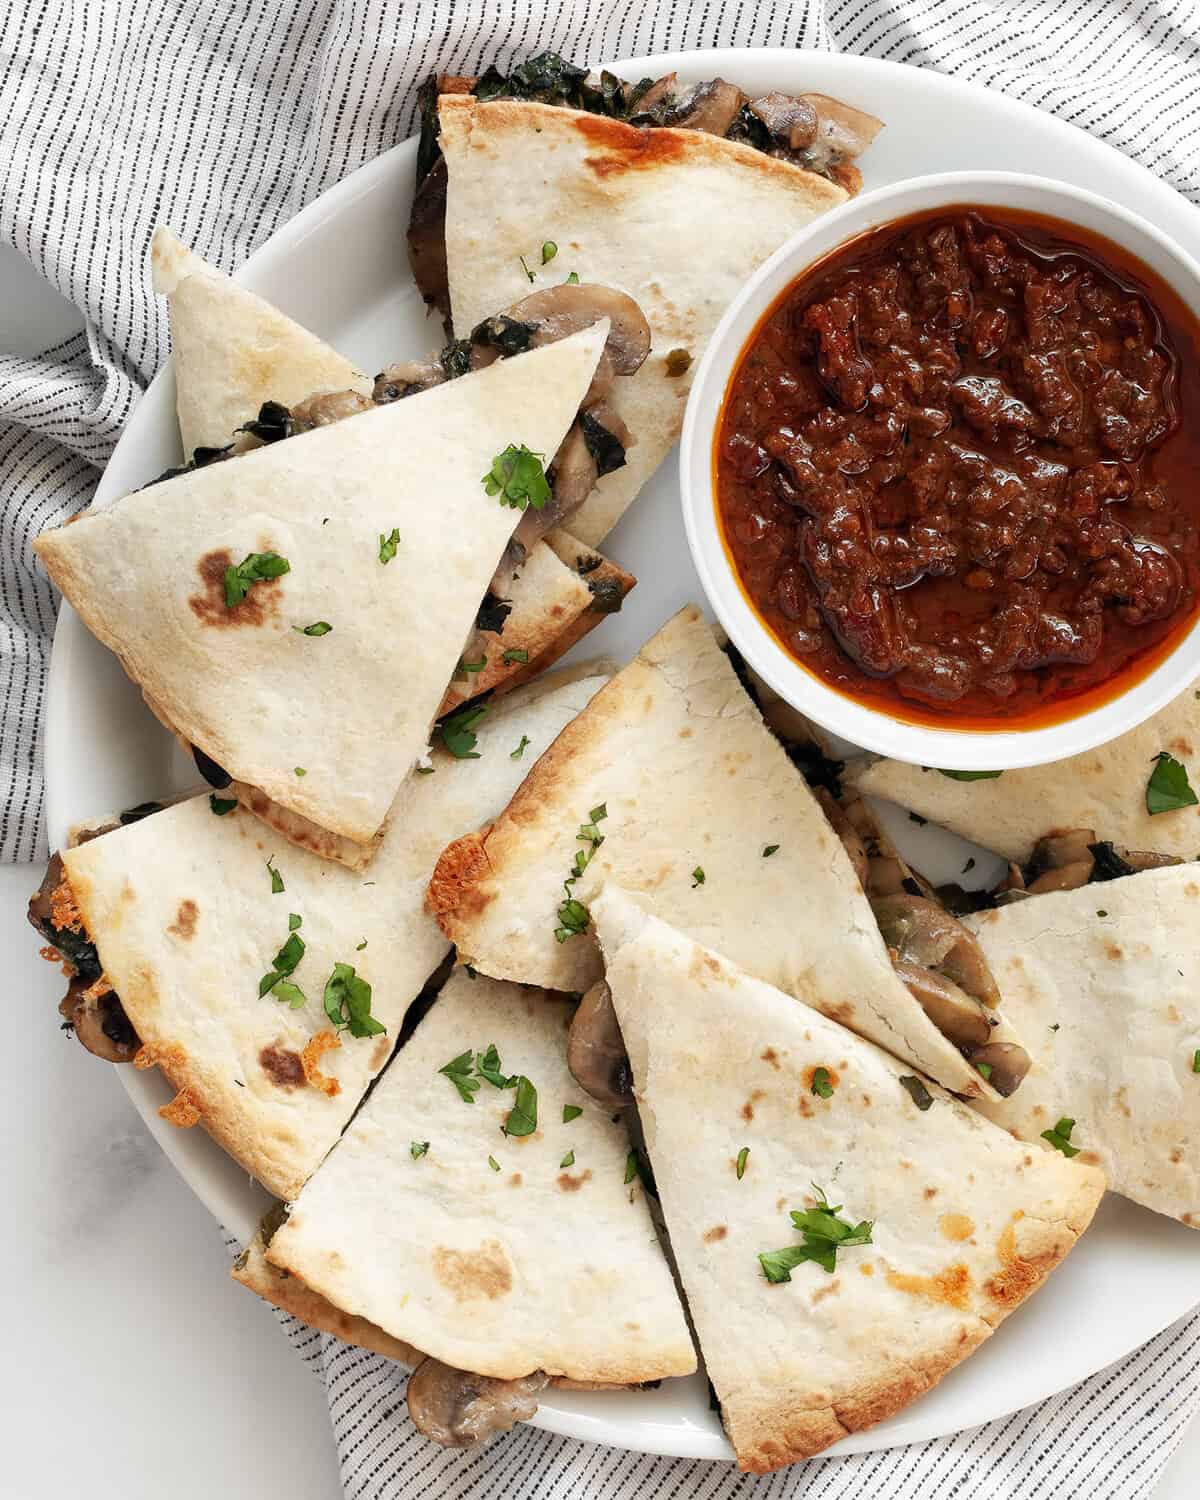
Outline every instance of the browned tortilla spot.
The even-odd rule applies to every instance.
[[[263,625],[268,617],[278,612],[278,579],[269,579],[254,583],[247,591],[244,599],[230,609],[225,602],[225,572],[237,563],[226,548],[207,553],[196,565],[204,592],[188,597],[189,608],[202,623],[217,628]],[[259,550],[270,550],[269,545]]]
[[[703,1240],[707,1243],[713,1243],[724,1239],[728,1233],[727,1225],[714,1225],[704,1233]]]
[[[160,1107],[158,1111],[159,1115],[177,1128],[185,1129],[193,1127],[199,1122],[201,1115],[200,1110],[189,1091],[185,1087],[169,1103]]]
[[[292,1050],[270,1046],[264,1046],[259,1053],[259,1062],[263,1069],[274,1084],[282,1088],[289,1089],[302,1086],[307,1082],[303,1061],[298,1053]]]
[[[962,1310],[968,1307],[971,1282],[970,1272],[964,1263],[956,1263],[930,1276],[921,1276],[889,1270],[887,1277],[889,1285],[898,1290]]]
[[[464,1252],[444,1247],[435,1248],[432,1255],[433,1272],[438,1282],[460,1302],[479,1299],[496,1300],[511,1291],[513,1284],[511,1268],[503,1246],[497,1240],[488,1240],[474,1251]]]
[[[198,911],[196,903],[190,899],[184,899],[180,904],[174,922],[168,926],[167,930],[169,934],[188,940],[194,936]]]
[[[939,1227],[943,1235],[950,1240],[959,1242],[967,1240],[973,1233],[975,1228],[974,1222],[968,1215],[952,1212],[942,1215],[939,1221]]]
[[[586,1169],[581,1173],[573,1176],[567,1172],[561,1172],[558,1177],[557,1182],[559,1189],[565,1192],[577,1192],[592,1176],[591,1169]]]

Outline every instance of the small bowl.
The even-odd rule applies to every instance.
[[[917,178],[861,195],[811,223],[780,248],[745,285],[720,322],[699,365],[688,401],[682,433],[681,484],[684,516],[690,548],[704,590],[725,630],[753,669],[792,706],[820,726],[865,749],[915,764],[962,771],[1001,770],[1050,762],[1079,753],[1123,734],[1150,717],[1200,675],[1200,618],[1149,673],[1103,704],[1048,726],[1008,730],[959,729],[906,722],[836,692],[787,653],[747,600],[724,547],[716,512],[712,450],[725,392],[745,347],[774,301],[811,265],[868,230],[923,211],[962,205],[1004,208],[1047,215],[1104,237],[1131,253],[1170,286],[1190,310],[1200,314],[1200,265],[1172,240],[1128,208],[1067,184],[1017,173],[959,172]]]

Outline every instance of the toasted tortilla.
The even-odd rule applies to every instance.
[[[157,228],[150,247],[154,290],[168,297],[176,384],[177,411],[185,455],[190,456],[197,447],[220,447],[232,442],[236,429],[251,418],[268,399],[290,406],[316,393],[352,389],[369,396],[373,382],[325,342],[197,256],[166,227]]]
[[[64,862],[86,929],[96,943],[104,971],[147,1051],[143,1061],[156,1062],[216,1141],[277,1197],[292,1199],[338,1137],[367,1086],[389,1057],[407,1009],[450,945],[422,907],[425,885],[448,828],[468,828],[501,809],[535,757],[604,682],[598,677],[570,680],[549,677],[513,695],[476,724],[478,760],[457,760],[435,747],[431,775],[416,774],[367,878],[292,846],[240,809],[215,817],[207,796],[196,797],[63,853]],[[372,1015],[388,1029],[383,1036],[359,1040],[343,1032],[340,1046],[319,1058],[318,1071],[339,1086],[332,1097],[306,1080],[302,1056],[316,1034],[331,1031],[321,1000],[335,961],[351,964],[372,986]],[[258,993],[259,981],[288,936],[288,914],[298,914],[306,953],[291,977],[308,998],[298,1010]],[[279,871],[286,890],[274,895],[268,861]],[[531,741],[516,761],[511,753],[523,735]]]
[[[1050,1152],[1041,1135],[1064,1117],[1076,1121],[1069,1139],[1082,1160],[1102,1167],[1114,1192],[1200,1229],[1200,1077],[1195,1070],[1200,1049],[1200,957],[1193,936],[1200,924],[1200,874],[1187,865],[1157,869],[1070,891],[1036,896],[965,919],[979,938],[1002,994],[1001,1012],[1034,1058],[1032,1068],[1012,1098],[979,1103],[980,1111],[1022,1139]]]
[[[606,476],[568,523],[573,534],[594,546],[609,532],[678,438],[693,372],[720,317],[748,276],[797,230],[848,195],[823,178],[744,145],[694,130],[643,130],[597,115],[540,103],[443,94],[437,103],[447,170],[446,250],[454,328],[462,338],[482,319],[575,272],[582,281],[614,286],[636,299],[652,328],[653,350],[636,375],[616,382],[609,402],[635,437],[624,467]],[[690,355],[691,367],[675,376],[668,373],[668,355]],[[539,245],[547,238],[557,243],[557,255],[542,266]],[[531,287],[520,257],[530,266],[537,287]]]
[[[630,1060],[639,1110],[674,1255],[702,1351],[740,1467],[760,1474],[808,1456],[903,1409],[975,1349],[1047,1277],[1087,1226],[1105,1189],[1100,1171],[1019,1144],[931,1084],[922,1111],[900,1081],[906,1070],[895,1059],[650,916],[629,895],[609,886],[595,905],[609,983]],[[815,1184],[850,1224],[872,1221],[871,1243],[838,1249],[833,1273],[810,1260],[795,1266],[786,1285],[766,1281],[757,1256],[803,1242],[788,1213],[816,1207]],[[825,1068],[833,1093],[826,1099],[813,1090],[817,1068]]]
[[[320,827],[358,843],[372,842],[403,780],[425,750],[432,720],[474,624],[477,609],[520,512],[485,492],[482,481],[496,456],[514,442],[551,454],[576,413],[603,346],[608,323],[403,400],[152,486],[39,539],[34,546],[58,586],[173,728],[233,776]],[[291,565],[286,575],[251,585],[242,603],[226,608],[225,569],[256,552],[279,552]],[[381,538],[396,529],[400,538],[391,561],[381,562]],[[312,639],[300,631],[317,620],[334,626],[330,634]]]
[[[988,1085],[932,1023],[896,975],[854,868],[807,787],[759,715],[698,609],[690,605],[669,621],[541,758],[503,815],[491,827],[453,842],[437,861],[428,902],[462,956],[488,975],[565,991],[583,991],[603,973],[600,952],[590,930],[557,942],[558,912],[590,810],[604,803],[603,843],[569,894],[587,907],[606,879],[636,891],[660,915],[805,1003],[833,1016],[965,1095],[989,1092]]]
[[[566,1030],[572,1008],[565,998],[503,985],[457,970],[319,1172],[311,1179],[267,1249],[268,1258],[344,1309],[452,1366],[507,1380],[537,1371],[574,1380],[633,1384],[693,1371],[697,1363],[678,1297],[638,1181],[624,1183],[629,1141],[624,1123],[583,1093],[566,1068]],[[537,1129],[523,1136],[502,1133],[517,1094],[483,1081],[469,1104],[441,1069],[465,1050],[481,1052],[495,1044],[503,1073],[524,1075],[537,1089]],[[583,1112],[566,1123],[561,1115],[568,1104]],[[414,1158],[412,1143],[428,1142],[427,1152]]]
[[[849,766],[846,774],[862,791],[892,801],[1016,862],[1026,862],[1039,838],[1057,829],[1090,828],[1102,839],[1136,850],[1150,850],[1194,860],[1200,852],[1200,807],[1194,806],[1151,816],[1146,809],[1146,788],[1158,753],[1165,751],[1189,767],[1194,784],[1200,785],[1200,700],[1191,686],[1165,708],[1137,728],[1098,748],[1048,765],[1009,771],[994,779],[960,782],[932,770],[885,759]]]

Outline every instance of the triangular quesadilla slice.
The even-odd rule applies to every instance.
[[[311,1179],[267,1247],[267,1258],[343,1309],[457,1369],[506,1381],[539,1373],[611,1384],[636,1383],[692,1372],[696,1362],[686,1322],[638,1180],[626,1181],[630,1144],[624,1124],[585,1095],[566,1069],[566,1033],[572,1007],[566,998],[504,985],[457,970],[321,1169]]]
[[[1193,936],[1200,921],[1200,876],[1192,865],[1156,869],[1069,891],[1035,896],[965,919],[978,936],[1002,993],[1002,1011],[1034,1057],[1032,1068],[1012,1098],[979,1102],[982,1113],[1039,1149],[1056,1150],[1102,1167],[1114,1192],[1200,1229],[1200,954]]]
[[[1097,748],[1047,765],[1008,771],[992,778],[963,780],[933,770],[885,759],[852,764],[846,774],[861,791],[886,799],[1014,861],[1026,862],[1041,836],[1063,828],[1091,828],[1097,837],[1132,849],[1151,849],[1193,861],[1200,852],[1200,805],[1173,797],[1165,805],[1150,793],[1151,782],[1166,755],[1192,773],[1200,790],[1200,700],[1191,686],[1165,708],[1137,728]]]
[[[902,1409],[973,1351],[1045,1279],[1085,1230],[1105,1190],[1097,1170],[1018,1143],[881,1051],[645,913],[633,899],[610,885],[595,906],[612,997],[628,1051],[639,1112],[676,1263],[725,1426],[742,1468],[761,1473],[801,1459]]]
[[[179,1124],[202,1123],[218,1143],[278,1197],[292,1198],[328,1151],[393,1049],[406,1011],[450,947],[423,907],[424,887],[448,829],[470,827],[501,809],[537,754],[587,702],[604,678],[549,678],[521,690],[475,723],[471,760],[434,748],[429,775],[418,774],[369,872],[355,873],[288,844],[219,795],[195,797],[62,853],[67,886],[45,893],[43,933],[68,959],[89,941],[94,947],[76,982],[81,1024],[114,992],[141,1047],[134,1064],[159,1066],[179,1095],[166,1117]]]
[[[640,892],[658,914],[744,965],[747,969],[906,1058],[960,1094],[988,1093],[984,1079],[930,1019],[897,976],[866,897],[844,849],[780,744],[766,727],[698,609],[691,605],[669,621],[541,758],[506,811],[491,826],[450,844],[438,862],[430,888],[429,903],[463,959],[492,976],[582,993],[603,971],[589,919],[590,901],[606,880]]]
[[[401,782],[425,750],[432,721],[475,622],[478,608],[519,516],[521,497],[492,480],[492,468],[510,449],[552,454],[577,411],[603,348],[608,325],[602,324],[414,396],[178,476],[39,538],[34,546],[53,578],[99,640],[111,648],[166,722],[222,771],[318,826],[358,843],[370,844],[383,822]]]
[[[624,466],[600,478],[594,491],[564,524],[583,541],[595,546],[612,528],[679,436],[692,373],[722,313],[749,275],[798,229],[818,214],[846,200],[845,191],[823,177],[737,141],[697,129],[643,128],[576,109],[510,98],[479,99],[469,94],[443,94],[437,104],[446,174],[445,255],[454,328],[459,338],[496,311],[568,278],[619,289],[635,299],[651,328],[652,352],[635,374],[614,384],[610,404],[633,438]]]
[[[373,382],[322,340],[196,255],[165,227],[159,227],[151,243],[151,263],[155,292],[168,296],[178,415],[185,456],[191,457],[197,448],[220,448],[234,440],[235,432],[269,400],[291,406],[316,393],[352,390],[369,396]]]

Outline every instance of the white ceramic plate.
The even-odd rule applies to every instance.
[[[975,1356],[907,1411],[829,1451],[846,1453],[923,1440],[990,1420],[1060,1390],[1136,1347],[1200,1301],[1200,1261],[1195,1232],[1110,1197],[1092,1229],[1043,1293],[1014,1315]],[[867,188],[919,173],[971,168],[1016,169],[1057,176],[1132,205],[1194,252],[1200,249],[1200,223],[1194,209],[1151,175],[1086,135],[1037,111],[924,71],[846,56],[763,50],[668,55],[620,66],[632,78],[676,70],[685,81],[722,75],[757,93],[774,88],[827,92],[877,114],[888,124],[862,163]],[[323,336],[369,371],[440,345],[440,327],[427,319],[407,269],[403,243],[414,174],[415,146],[410,141],[368,164],[301,212],[247,262],[238,279]],[[59,617],[50,677],[46,769],[51,844],[61,843],[69,824],[197,784],[194,770],[147,711],[118,665],[65,606]],[[683,534],[676,458],[670,458],[605,546],[641,578],[625,609],[588,637],[584,650],[628,657],[678,606],[701,595]],[[536,1421],[551,1431],[644,1451],[719,1459],[731,1457],[700,1377],[644,1393],[551,1393]],[[155,1112],[169,1093],[157,1074],[121,1069],[120,1076],[148,1126],[184,1177],[221,1223],[245,1240],[266,1203],[265,1194],[200,1131],[174,1131]],[[106,503],[180,460],[170,366],[156,378],[133,416],[102,481],[96,502]],[[908,851],[937,880],[957,874],[971,850],[931,828],[919,830],[901,815],[897,827]],[[977,853],[977,875],[990,879],[997,866]]]

